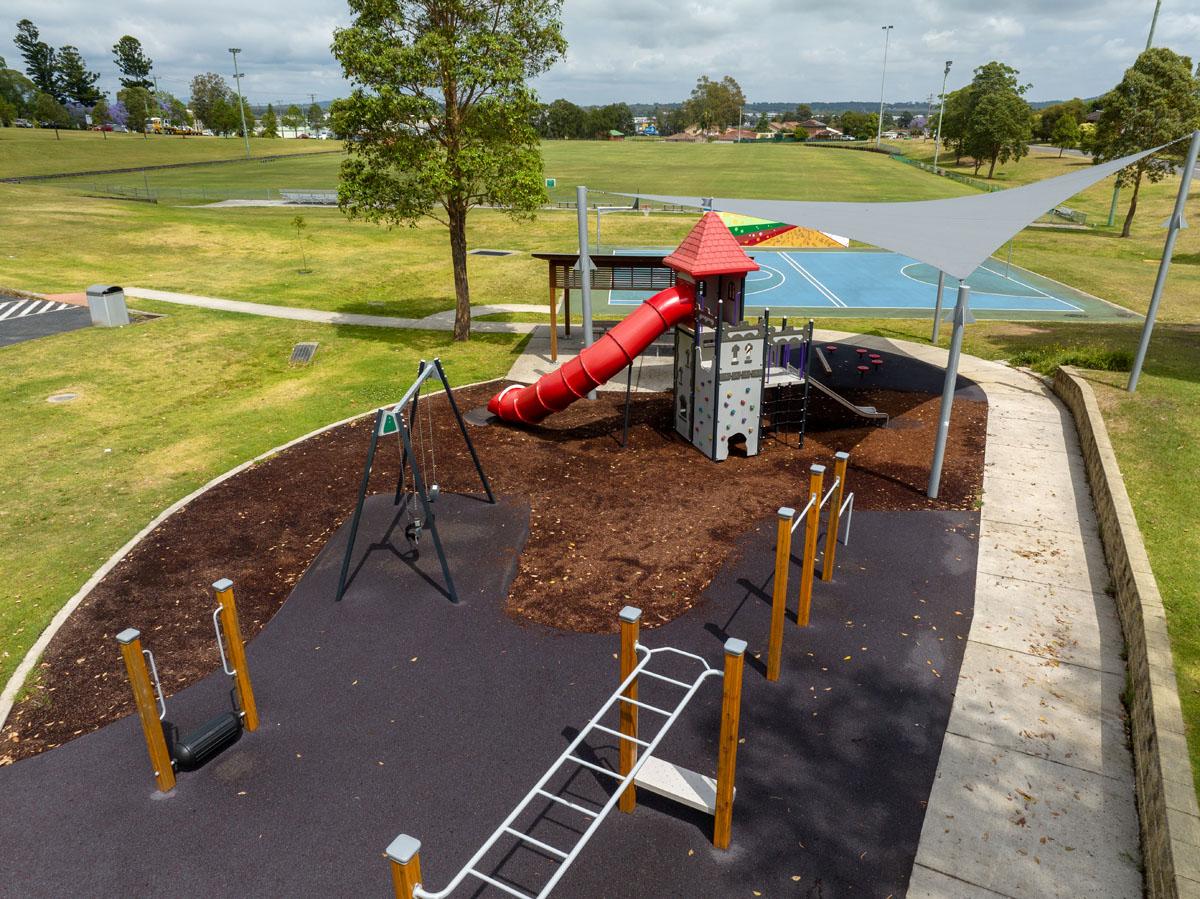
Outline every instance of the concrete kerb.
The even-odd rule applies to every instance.
[[[56,614],[25,655],[8,680],[0,696],[0,729],[4,726],[18,695],[30,673],[50,642],[75,610],[105,576],[146,537],[172,515],[203,494],[247,469],[311,438],[373,414],[377,407],[372,408],[321,427],[262,453],[219,475],[163,510],[102,564]],[[494,378],[453,387],[459,390],[495,382],[502,379]],[[444,392],[439,388],[428,395]]]
[[[1116,605],[1127,645],[1131,730],[1146,890],[1149,897],[1200,896],[1200,808],[1197,804],[1185,733],[1162,602],[1108,433],[1091,386],[1070,366],[1057,370],[1052,387],[1075,417],[1100,527],[1101,538],[1116,593]]]

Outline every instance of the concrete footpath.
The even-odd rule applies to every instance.
[[[124,291],[127,297],[179,304],[214,310],[332,325],[419,329],[448,331],[453,330],[454,316],[453,311],[438,312],[419,319],[354,313],[343,313],[258,303],[136,287],[125,287]],[[476,333],[498,333],[523,334],[531,332],[540,326],[530,323],[477,321],[477,317],[500,313],[517,312],[549,314],[549,306],[526,304],[496,304],[492,305],[473,305],[471,330]]]
[[[1079,444],[1071,415],[1042,380],[1002,365],[964,356],[960,371],[984,388],[989,408],[974,617],[909,888],[909,897],[1139,897],[1143,894],[1132,756],[1126,740],[1121,696],[1125,678],[1122,638]],[[861,345],[892,349],[944,367],[946,351],[910,343],[862,338]]]
[[[989,405],[974,617],[908,890],[913,899],[1088,897],[1139,897],[1143,894],[1132,756],[1126,740],[1121,695],[1124,685],[1123,640],[1113,600],[1108,594],[1109,578],[1073,418],[1042,380],[1007,366],[964,355],[959,371],[984,389]],[[817,339],[904,353],[944,369],[947,352],[924,345],[820,330]],[[507,377],[526,384],[554,368],[545,331],[535,334]],[[634,390],[669,390],[672,370],[670,355],[640,357],[634,368]],[[577,339],[559,342],[559,365],[579,351]],[[623,374],[601,389],[624,390]]]

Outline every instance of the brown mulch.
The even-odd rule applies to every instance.
[[[809,432],[802,450],[767,439],[758,456],[712,464],[670,430],[671,399],[663,394],[634,395],[628,448],[619,447],[624,397],[605,393],[594,403],[578,403],[531,431],[498,424],[469,429],[496,493],[528,497],[532,510],[530,535],[509,600],[509,613],[564,630],[611,631],[615,608],[635,599],[650,626],[668,621],[692,606],[723,564],[736,537],[783,505],[803,505],[811,462],[831,463],[835,450],[851,453],[849,481],[857,510],[972,509],[981,489],[987,408],[985,401],[956,400],[939,501],[923,496],[937,423],[937,396],[880,389],[860,391],[850,398],[893,414],[890,427],[865,426],[819,396],[812,400]],[[142,630],[144,645],[154,650],[167,695],[199,679],[219,665],[212,630],[209,584],[224,576],[235,582],[244,633],[252,639],[278,610],[299,578],[352,508],[369,438],[370,418],[326,432],[258,464],[204,494],[165,521],[94,589],[55,637],[37,667],[36,678],[0,733],[0,765],[36,754],[130,713],[133,704],[113,636],[130,625]],[[438,484],[445,491],[479,492],[479,483],[443,396],[424,407],[435,412]],[[390,442],[380,451],[371,487],[374,492],[394,490],[399,456]],[[499,387],[495,384],[455,392],[463,411],[482,406]]]

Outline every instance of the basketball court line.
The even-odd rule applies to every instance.
[[[781,251],[778,255],[811,284],[837,308],[849,308],[848,305],[797,262],[791,258],[789,254]]]
[[[1043,291],[1036,287],[1018,279],[1005,275],[987,267],[986,265],[980,265],[980,269],[1011,281],[1028,289],[1034,291],[1042,297],[1056,301],[1078,312],[1084,312],[1084,309],[1066,300]]]

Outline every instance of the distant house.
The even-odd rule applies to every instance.
[[[613,129],[607,132],[606,139],[610,141],[623,141],[625,137],[624,133],[619,130]]]
[[[794,133],[799,126],[800,128],[800,123],[793,121],[772,121],[767,124],[771,132],[778,133],[782,132],[788,134]]]
[[[809,132],[809,140],[838,140],[843,139],[844,135],[840,130],[826,127],[815,132]]]
[[[797,124],[799,128],[803,128],[810,138],[816,137],[818,133],[828,130],[828,126],[824,122],[811,118]]]
[[[730,129],[725,132],[716,138],[716,142],[751,142],[760,139],[759,133],[748,129]],[[768,138],[773,135],[769,132],[764,132],[763,136]]]
[[[701,143],[705,141],[703,134],[685,132],[681,132],[673,135],[667,136],[664,140],[670,142],[678,142]]]

